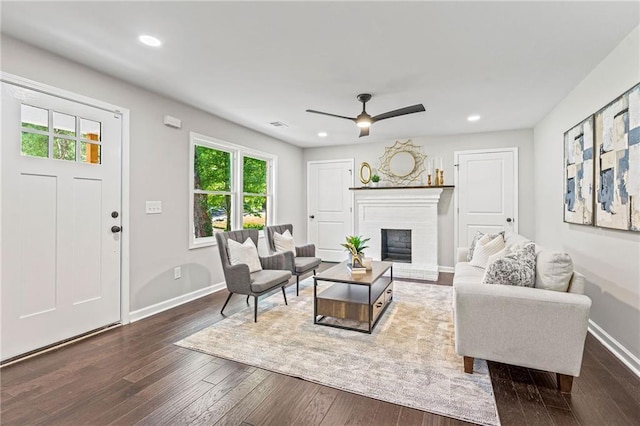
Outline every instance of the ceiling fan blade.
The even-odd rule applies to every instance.
[[[324,115],[339,118],[346,119],[354,121],[356,120],[355,118],[338,115],[324,112],[313,110],[311,110],[307,109],[306,112]]]
[[[370,127],[365,127],[367,128],[360,128],[360,132],[359,137],[368,136],[369,134]]]
[[[426,110],[422,104],[418,104],[416,105],[410,106],[391,111],[372,117],[372,122],[380,121],[381,120],[395,117],[415,113],[419,112],[423,112]]]

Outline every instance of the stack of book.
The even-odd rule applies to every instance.
[[[350,272],[352,274],[365,274],[367,270],[364,266],[360,265],[359,265],[355,267],[350,263],[347,263],[347,268]]]

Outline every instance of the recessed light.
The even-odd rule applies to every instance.
[[[477,121],[481,118],[480,117],[479,115],[472,115],[467,118],[468,121],[473,122]]]
[[[323,137],[323,138],[328,136],[328,133],[326,132],[319,132],[318,135],[319,137]]]
[[[159,47],[163,44],[162,43],[158,38],[148,35],[140,35],[139,37],[139,41],[148,46],[155,47]]]

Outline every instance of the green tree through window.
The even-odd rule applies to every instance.
[[[192,133],[191,138],[193,149],[193,236],[192,247],[213,243],[212,237],[216,232],[227,231],[234,229],[263,229],[267,222],[271,196],[269,189],[269,182],[271,159],[267,154],[254,155],[246,152],[242,147],[217,141],[210,141],[204,137],[196,138]]]

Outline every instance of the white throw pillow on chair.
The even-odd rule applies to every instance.
[[[247,238],[244,243],[241,244],[231,239],[227,240],[229,260],[231,265],[244,264],[248,265],[250,273],[261,271],[262,269],[257,249],[251,238]]]
[[[284,252],[289,251],[293,252],[294,258],[296,255],[295,242],[291,234],[287,228],[284,233],[280,234],[276,232],[273,233],[274,244],[276,252]]]

